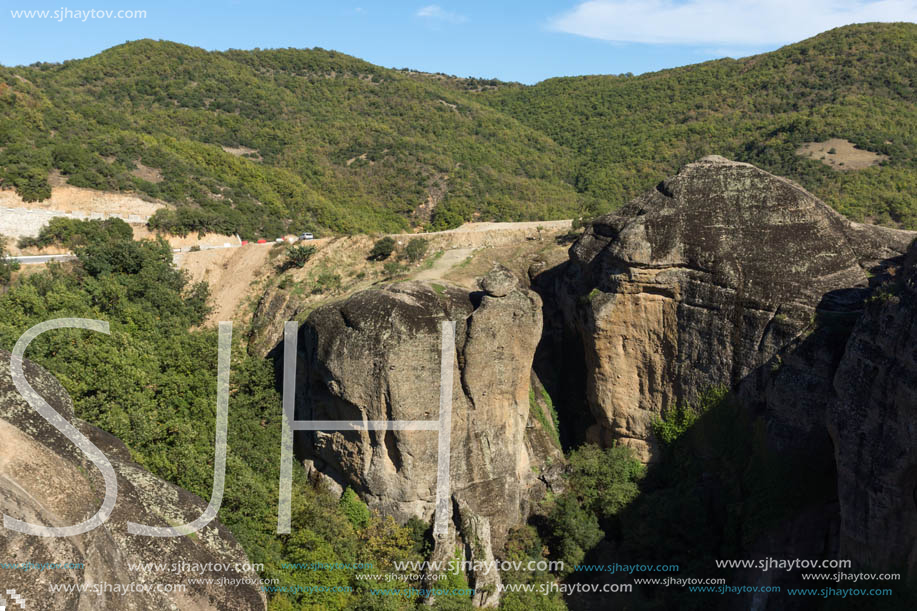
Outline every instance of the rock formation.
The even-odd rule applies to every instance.
[[[596,219],[571,249],[571,261],[549,291],[568,332],[576,333],[585,353],[586,398],[597,424],[589,438],[609,444],[616,439],[634,448],[647,461],[653,453],[652,420],[678,403],[693,401],[705,388],[720,385],[738,386],[750,409],[768,412],[768,433],[777,447],[807,446],[814,436],[825,437],[823,426],[834,368],[843,348],[843,338],[825,350],[825,341],[801,346],[814,331],[826,336],[858,314],[872,275],[881,274],[889,260],[901,255],[914,235],[905,232],[851,223],[796,184],[746,164],[711,156],[692,164],[615,213]],[[823,329],[822,318],[830,319],[830,330]]]
[[[493,549],[501,550],[509,529],[522,523],[546,490],[549,472],[563,464],[562,455],[530,412],[531,363],[541,332],[541,302],[536,293],[523,289],[508,270],[496,269],[482,281],[482,293],[403,282],[363,292],[313,312],[300,329],[297,418],[320,420],[436,420],[439,414],[441,321],[456,321],[451,446],[451,489],[454,523],[469,548],[466,557],[493,558]],[[429,520],[434,513],[437,457],[437,433],[428,431],[319,432],[296,441],[299,449],[318,472],[358,491],[371,507],[402,520],[415,515]],[[479,587],[500,579],[495,573],[472,576]],[[496,604],[496,597],[478,604]]]
[[[165,527],[190,521],[201,515],[207,505],[199,498],[159,479],[131,461],[128,449],[116,438],[74,417],[69,397],[54,378],[38,366],[25,361],[26,379],[47,402],[85,435],[110,459],[118,478],[118,500],[109,519],[101,527],[74,537],[36,537],[4,529],[0,538],[0,554],[5,562],[83,564],[83,569],[3,570],[3,589],[13,589],[26,600],[28,610],[120,609],[243,610],[265,609],[266,603],[258,585],[190,585],[187,578],[258,578],[254,572],[234,569],[249,564],[245,554],[228,530],[215,520],[193,535],[173,538],[153,538],[128,534],[127,521]],[[65,526],[81,522],[97,512],[104,493],[103,477],[86,456],[26,403],[13,386],[9,368],[10,354],[0,349],[0,510],[13,518],[49,526]],[[130,563],[187,563],[187,567],[174,572],[158,568],[130,571]],[[84,585],[101,589],[100,595],[93,591],[49,594],[50,585]],[[132,584],[134,588],[151,587],[154,591],[123,594],[104,590]],[[170,589],[173,584],[186,584],[184,591],[155,591],[157,583]],[[211,566],[200,573],[190,567],[194,564]],[[229,565],[222,571],[214,565]]]
[[[834,442],[838,474],[838,490],[841,506],[841,557],[855,559],[859,566],[900,572],[912,579],[917,578],[917,351],[917,248],[911,248],[906,264],[893,279],[877,291],[854,330],[834,380],[836,398],[829,414],[829,425]]]
[[[457,320],[451,441],[453,522],[466,547],[465,558],[490,559],[552,483],[563,457],[529,410],[529,390],[538,383],[531,366],[566,405],[566,419],[579,427],[575,411],[586,404],[594,423],[584,438],[607,444],[625,442],[648,462],[655,454],[652,421],[679,404],[691,403],[710,386],[730,386],[763,429],[770,448],[838,471],[839,499],[825,498],[754,542],[746,552],[759,555],[790,544],[797,557],[848,557],[865,567],[914,572],[917,565],[917,438],[917,382],[915,302],[917,295],[917,246],[901,268],[915,233],[852,223],[794,183],[745,164],[713,156],[694,163],[617,212],[594,220],[570,250],[570,261],[557,268],[530,272],[544,304],[505,269],[496,269],[481,281],[481,293],[406,282],[363,292],[313,312],[300,330],[298,418],[321,420],[435,420],[439,412],[440,322]],[[435,496],[437,435],[419,430],[303,434],[296,442],[314,476],[357,489],[372,507],[397,517],[432,516]],[[478,587],[496,585],[499,576],[474,575]],[[449,558],[450,548],[439,545],[434,557]],[[495,604],[494,598],[478,597],[478,605]]]

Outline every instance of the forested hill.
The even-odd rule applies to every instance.
[[[51,192],[47,176],[58,170],[72,185],[109,190],[135,191],[179,205],[155,218],[154,224],[179,231],[204,229],[272,237],[284,229],[363,231],[393,230],[428,223],[439,229],[468,220],[530,220],[595,214],[618,206],[690,160],[716,152],[796,179],[849,216],[917,228],[917,94],[917,24],[869,24],[838,29],[775,52],[739,60],[727,59],[644,75],[560,78],[529,86],[385,69],[342,54],[321,49],[211,52],[174,43],[145,40],[124,44],[83,60],[0,69],[0,187],[16,189],[25,199],[43,199]],[[796,154],[802,142],[841,138],[888,157],[878,166],[852,171]]]
[[[551,137],[556,143],[572,151],[577,163],[573,181],[577,190],[608,202],[622,202],[645,190],[686,163],[712,153],[755,164],[778,175],[793,178],[848,216],[917,229],[917,23],[847,25],[774,52],[737,60],[726,59],[638,76],[594,76],[550,79],[532,87],[507,87],[484,95],[493,106]],[[888,156],[881,166],[850,172],[797,154],[800,144],[834,138],[849,140],[859,147]]]

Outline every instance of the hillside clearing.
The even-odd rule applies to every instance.
[[[890,158],[888,156],[858,148],[851,142],[844,139],[835,138],[820,142],[805,142],[795,151],[799,155],[820,161],[838,171],[845,171],[860,170],[877,165]]]

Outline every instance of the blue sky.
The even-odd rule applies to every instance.
[[[39,1],[0,0],[0,64],[12,65],[86,57],[114,45],[140,38],[166,39],[211,49],[293,47],[319,47],[338,50],[387,67],[402,67],[467,76],[493,77],[530,83],[554,76],[652,71],[727,56],[738,57],[766,51],[840,25],[868,21],[917,21],[917,0],[757,0],[749,3],[736,0],[601,0],[451,1],[357,0],[341,2],[228,0],[224,1],[76,0]],[[84,18],[76,12],[90,9],[147,11],[145,19]],[[13,18],[12,10],[70,11],[68,18]]]

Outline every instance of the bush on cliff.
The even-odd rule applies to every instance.
[[[363,528],[369,524],[370,516],[370,512],[368,507],[350,487],[347,487],[341,497],[339,503],[341,510],[355,528]]]

